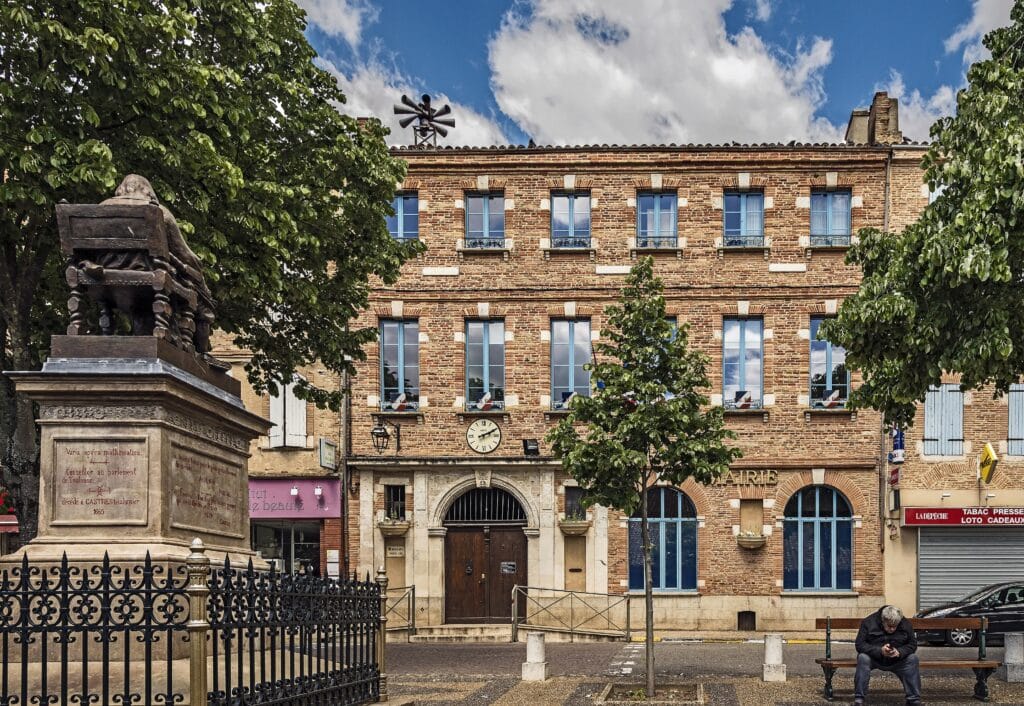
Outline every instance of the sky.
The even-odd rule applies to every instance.
[[[348,99],[339,109],[355,116],[376,116],[392,128],[391,144],[411,144],[411,132],[400,128],[392,111],[401,95],[431,94],[435,107],[450,103],[457,127],[438,144],[467,145],[539,144],[544,145],[842,141],[851,109],[868,106],[875,91],[884,90],[900,99],[900,122],[905,137],[924,141],[935,118],[954,113],[956,91],[965,85],[968,65],[986,56],[981,39],[987,31],[1009,23],[1011,0],[515,0],[296,0],[308,13],[307,35],[323,67],[335,75]]]

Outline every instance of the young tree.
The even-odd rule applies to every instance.
[[[864,276],[858,293],[844,301],[837,319],[823,327],[823,336],[847,349],[849,365],[863,371],[865,383],[851,395],[851,405],[880,408],[890,424],[903,426],[913,420],[916,401],[923,399],[930,385],[939,384],[943,370],[959,372],[967,389],[990,384],[1004,392],[1024,374],[1024,0],[1015,0],[1011,26],[995,30],[983,39],[992,56],[973,65],[967,74],[969,86],[958,94],[956,115],[938,120],[931,130],[933,142],[923,161],[929,186],[940,194],[915,223],[898,235],[872,230],[861,231],[861,243],[851,249],[847,260],[862,267]]]
[[[361,123],[335,110],[345,99],[333,78],[314,64],[315,54],[303,35],[304,14],[291,0],[24,0],[0,4],[0,333],[3,369],[35,369],[46,355],[50,336],[66,327],[65,296],[54,206],[58,201],[97,202],[108,197],[125,173],[146,175],[206,267],[206,278],[218,303],[216,324],[253,355],[247,371],[258,391],[292,379],[295,369],[316,360],[334,372],[349,370],[375,332],[348,328],[348,322],[368,303],[368,278],[395,281],[401,264],[416,248],[390,239],[385,222],[396,182],[403,178],[403,165],[390,157],[379,121]],[[23,540],[35,535],[38,482],[38,447],[32,407],[5,378],[0,383],[0,433],[4,484],[16,499]],[[306,386],[299,393],[319,404],[337,406],[343,393]]]
[[[705,371],[708,357],[688,346],[688,325],[674,326],[666,317],[662,282],[653,275],[653,260],[649,257],[639,260],[629,274],[617,305],[607,307],[608,324],[595,348],[594,362],[587,366],[596,385],[591,397],[574,397],[568,415],[546,436],[565,469],[586,491],[587,502],[615,508],[630,516],[639,507],[644,560],[647,696],[654,696],[653,611],[651,549],[646,492],[658,480],[678,485],[688,478],[707,484],[725,472],[740,452],[724,442],[736,435],[723,428],[722,408],[711,407],[703,391],[711,386]]]

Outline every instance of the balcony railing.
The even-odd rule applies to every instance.
[[[476,249],[480,250],[495,249],[506,249],[506,238],[502,237],[478,237],[476,238],[466,238],[464,245],[465,249]]]
[[[759,248],[764,247],[765,243],[764,233],[759,234],[726,234],[723,238],[723,245],[727,248]]]
[[[809,241],[811,247],[845,247],[851,245],[851,238],[850,234],[833,234],[829,235],[823,234],[811,234]]]
[[[591,246],[591,239],[589,235],[586,236],[553,236],[551,239],[551,247],[554,249],[589,249]]]
[[[670,235],[638,235],[636,241],[636,247],[642,249],[663,249],[676,248],[678,244],[678,238],[676,234]]]

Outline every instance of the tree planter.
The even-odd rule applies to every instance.
[[[378,526],[380,530],[385,537],[399,537],[403,536],[408,532],[410,525],[410,521],[389,520],[379,521]]]
[[[579,536],[587,533],[592,523],[592,520],[573,520],[563,519],[558,523],[563,534],[569,536]]]
[[[737,535],[736,540],[739,546],[746,549],[760,549],[766,544],[766,537],[762,535],[751,536],[749,535]]]
[[[655,696],[651,699],[647,699],[644,695],[644,685],[635,683],[614,683],[607,685],[600,695],[595,699],[595,703],[622,706],[656,705],[693,706],[705,703],[702,685],[698,683],[663,682],[659,680],[656,685]]]

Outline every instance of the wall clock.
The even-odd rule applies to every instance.
[[[466,434],[467,443],[471,449],[479,453],[490,453],[500,444],[501,438],[501,430],[497,423],[490,419],[486,418],[481,418],[472,422],[468,428]]]

